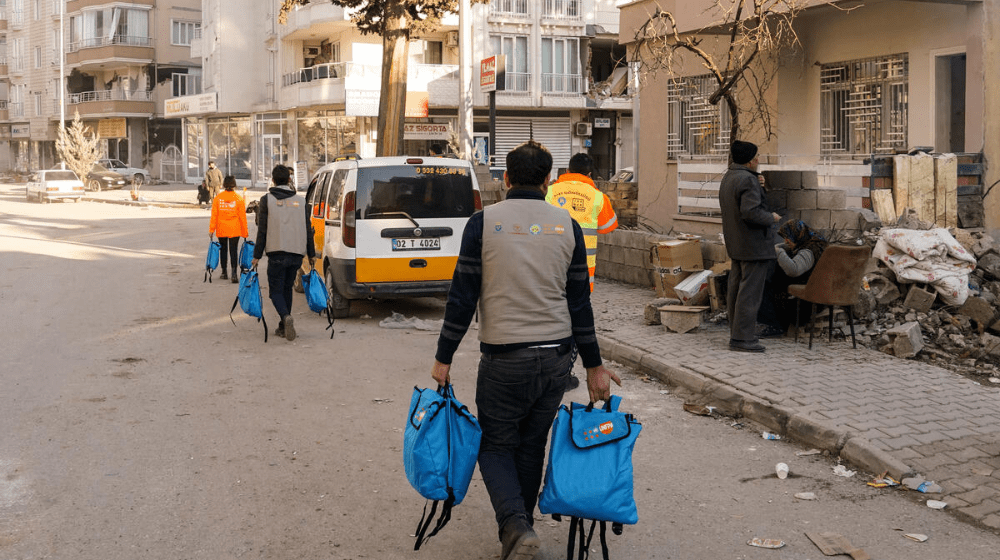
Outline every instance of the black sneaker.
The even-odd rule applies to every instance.
[[[503,548],[501,560],[533,560],[541,545],[540,539],[525,519],[515,518],[505,524],[501,538]]]
[[[762,325],[762,327],[757,330],[757,336],[761,338],[775,338],[784,336],[785,333],[784,330],[779,327],[774,326],[770,325]]]
[[[220,277],[220,279],[225,280],[229,278],[225,270],[222,270]]]
[[[236,271],[237,270],[233,270],[231,277],[231,283],[239,283],[239,276]]]
[[[284,338],[285,336],[285,330],[283,325],[279,324],[279,326],[275,329],[274,333],[276,336]]]
[[[765,347],[758,342],[754,341],[743,341],[731,340],[729,346],[729,350],[735,351],[757,353],[765,352]]]

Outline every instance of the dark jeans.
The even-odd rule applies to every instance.
[[[727,294],[727,313],[731,331],[731,340],[738,341],[753,342],[758,340],[756,332],[756,321],[763,294],[764,286],[773,260],[751,261],[743,261],[732,259]]]
[[[477,384],[476,401],[482,436],[478,460],[482,476],[496,514],[497,525],[501,530],[508,521],[518,517],[533,524],[533,514],[542,480],[546,440],[570,378],[571,356],[569,344],[556,348],[529,348],[501,354],[483,355],[480,362]]]
[[[765,284],[762,302],[757,315],[757,322],[769,326],[787,330],[790,324],[795,323],[795,302],[789,299],[788,288],[791,284],[806,284],[808,280],[811,270],[798,277],[790,277],[777,265],[777,261],[772,261],[772,270],[768,279]],[[803,324],[809,320],[809,311],[807,305],[800,312],[799,324]]]
[[[302,255],[282,254],[280,255],[268,255],[267,273],[269,297],[275,308],[281,321],[278,325],[283,325],[283,318],[291,313],[293,293],[293,287],[297,270],[301,266]]]
[[[218,240],[221,246],[220,251],[220,266],[223,271],[227,270],[227,254],[231,256],[231,267],[233,272],[237,271],[238,263],[238,248],[241,237],[228,237],[230,238],[219,237]]]

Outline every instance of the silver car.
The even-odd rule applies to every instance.
[[[72,199],[79,201],[84,195],[84,184],[72,170],[43,170],[34,172],[26,186],[26,200],[31,201],[46,202],[58,199]]]

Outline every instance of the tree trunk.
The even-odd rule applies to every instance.
[[[380,99],[378,121],[378,137],[376,147],[376,156],[395,156],[402,155],[402,140],[404,125],[406,92],[407,88],[408,52],[409,33],[406,23],[403,0],[388,0],[385,11],[386,19],[383,40],[383,54]]]
[[[740,131],[739,116],[739,109],[735,99],[731,91],[727,91],[723,96],[729,110],[731,123],[730,130],[730,146],[734,140],[740,140],[739,135]],[[730,150],[728,159],[729,163],[732,163],[732,159],[731,150]]]

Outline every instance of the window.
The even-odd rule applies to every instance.
[[[908,54],[897,54],[887,56],[821,65],[820,86],[820,108],[821,112],[820,145],[822,154],[851,156],[878,153],[890,153],[907,148],[908,118]]]
[[[544,16],[554,18],[579,18],[581,15],[580,4],[580,0],[544,0]]]
[[[42,116],[42,96],[40,92],[36,92],[33,94],[34,110],[34,116],[38,117]]]
[[[579,42],[577,38],[542,38],[542,87],[544,92],[553,93],[580,93],[582,89],[582,79],[580,72]]]
[[[724,101],[715,105],[709,104],[708,99],[718,86],[713,75],[698,76],[678,78],[668,85],[667,130],[667,148],[668,158],[676,158],[681,155],[723,155],[728,153],[730,128],[729,114]]]
[[[492,54],[501,54],[506,55],[506,91],[529,92],[530,80],[527,57],[527,36],[494,35],[490,37]]]
[[[149,9],[115,7],[111,8],[88,10],[83,11],[81,15],[73,16],[70,22],[70,41],[67,49],[73,53],[81,48],[88,48],[114,44],[120,44],[136,46],[149,46],[151,43],[149,31]]]
[[[34,46],[34,68],[40,68],[42,64],[41,46]]]
[[[202,78],[200,69],[190,69],[187,74],[179,73],[173,73],[171,76],[172,80],[172,93],[174,97],[200,94],[202,90]]]
[[[529,16],[528,7],[528,0],[492,0],[490,9],[492,14],[510,17],[516,17],[523,18]]]
[[[201,22],[185,21],[171,21],[171,45],[190,46],[195,34],[195,30],[201,28]]]
[[[442,64],[443,43],[440,41],[425,41],[424,56],[424,64],[429,64],[438,65]]]

